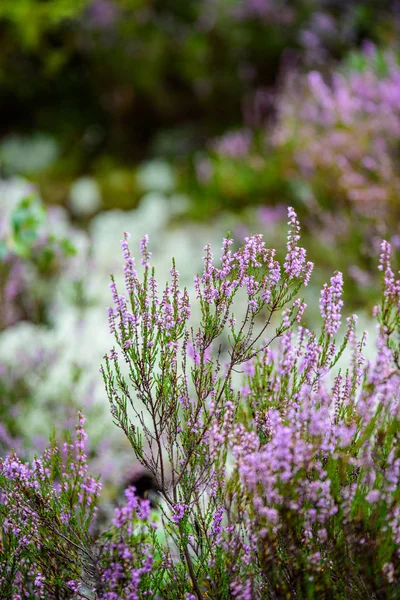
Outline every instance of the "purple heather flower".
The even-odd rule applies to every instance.
[[[174,514],[172,515],[172,519],[177,525],[184,517],[186,509],[187,511],[188,506],[185,504],[176,504],[174,507]]]
[[[396,167],[396,143],[400,130],[400,96],[399,91],[400,71],[399,66],[392,53],[379,54],[379,63],[384,59],[387,68],[384,74],[377,67],[378,50],[365,55],[366,68],[361,71],[351,70],[346,74],[335,72],[327,84],[320,72],[309,73],[303,86],[299,78],[291,78],[285,95],[279,100],[280,116],[275,134],[277,145],[293,143],[293,158],[312,188],[317,174],[319,179],[325,174],[334,173],[338,193],[345,196],[356,211],[373,219],[390,218],[391,199],[394,189],[398,189],[399,179]],[[307,31],[308,39],[318,41],[312,31]],[[302,94],[294,93],[294,86],[303,90]],[[366,156],[365,139],[368,139],[368,152]]]
[[[34,584],[36,589],[36,597],[39,598],[45,598],[45,588],[44,584],[45,580],[44,576],[39,572],[38,572],[35,578]]]
[[[115,331],[115,315],[114,310],[110,307],[108,307],[107,312],[108,310],[108,315],[109,329],[111,334],[114,335]]]
[[[112,293],[113,299],[115,305],[118,305],[119,299],[117,291],[115,282],[113,280],[109,285],[109,287]]]
[[[77,593],[79,592],[80,584],[78,581],[74,580],[71,580],[67,582],[67,586],[72,592]]]
[[[212,145],[217,154],[235,159],[244,157],[248,154],[250,149],[252,138],[250,131],[242,130],[241,131],[229,132],[214,142]]]
[[[146,234],[140,241],[140,254],[142,255],[141,264],[148,268],[149,265],[149,261],[152,255],[148,250],[148,246],[149,236]]]
[[[222,531],[222,523],[224,512],[224,508],[220,506],[214,514],[211,530],[212,535],[216,538],[217,538],[221,535]]]
[[[123,255],[125,262],[124,266],[125,286],[129,296],[133,294],[138,285],[138,280],[135,262],[128,245],[128,240],[130,237],[130,233],[124,233],[124,237],[121,241],[122,251],[123,249]]]
[[[103,29],[107,29],[113,26],[118,17],[119,11],[117,4],[111,0],[95,0],[88,6],[87,18],[90,25],[96,28]]]
[[[109,359],[113,361],[118,361],[118,354],[115,350],[114,348],[110,350],[110,354]]]
[[[250,579],[244,581],[237,579],[231,583],[230,588],[232,595],[235,600],[252,600],[253,596],[252,591],[252,584]]]
[[[385,297],[395,297],[399,295],[400,288],[399,287],[399,282],[396,282],[395,279],[394,274],[391,268],[390,256],[391,252],[391,248],[390,244],[386,241],[382,241],[381,248],[380,262],[378,268],[379,270],[383,271],[384,275],[384,293]]]
[[[330,281],[330,286],[325,283],[322,292],[321,290],[320,307],[321,316],[324,318],[324,330],[328,335],[332,336],[336,334],[340,327],[341,321],[341,310],[343,306],[342,294],[343,292],[343,277],[341,272],[336,272]]]
[[[309,262],[306,263],[306,250],[298,246],[297,243],[300,239],[300,225],[296,213],[292,207],[288,207],[288,215],[289,219],[288,223],[290,227],[288,235],[287,248],[287,253],[284,264],[285,272],[289,279],[289,280],[302,277],[305,286],[309,281],[313,267],[313,263]]]
[[[371,504],[375,503],[380,500],[381,495],[380,491],[375,489],[373,490],[371,490],[366,497],[366,501]]]

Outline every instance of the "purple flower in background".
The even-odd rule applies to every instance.
[[[108,29],[112,27],[118,19],[120,12],[118,7],[114,0],[94,0],[87,9],[87,13],[86,17],[87,21],[92,27],[102,29]]]
[[[321,181],[326,181],[326,193],[340,201],[344,199],[360,214],[378,222],[385,222],[392,214],[400,188],[400,178],[397,167],[397,145],[400,134],[400,67],[393,53],[387,52],[382,55],[378,50],[364,54],[365,66],[361,69],[350,69],[334,73],[328,81],[321,72],[311,71],[305,81],[300,76],[288,78],[287,88],[279,102],[279,116],[273,137],[276,145],[291,148],[294,168],[300,171],[301,177],[306,178],[312,193],[316,182],[315,192],[318,200]]]
[[[275,206],[261,206],[258,210],[258,215],[261,221],[267,226],[272,226],[285,219],[287,212],[286,208],[283,204],[279,204]]]
[[[195,164],[196,176],[199,183],[205,184],[209,182],[213,174],[213,167],[211,162],[208,157],[203,157],[196,159]]]
[[[372,279],[370,274],[366,270],[362,269],[356,265],[350,265],[348,268],[348,273],[352,279],[358,283],[362,287],[368,287],[371,283]]]
[[[251,132],[247,130],[241,130],[239,131],[227,133],[213,142],[212,147],[217,154],[237,159],[248,155],[251,146],[252,138]]]
[[[237,18],[242,20],[249,19],[261,19],[268,23],[274,23],[289,24],[293,18],[293,10],[291,9],[287,0],[242,0],[234,11]]]
[[[235,600],[252,600],[253,596],[252,589],[252,584],[250,580],[245,581],[239,580],[241,579],[237,579],[231,583],[230,588],[232,595]]]

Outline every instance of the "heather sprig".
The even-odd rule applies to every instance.
[[[391,245],[386,241],[382,241],[381,248],[380,262],[378,268],[383,273],[382,290],[382,296],[381,305],[376,307],[374,312],[377,316],[381,327],[381,331],[386,340],[387,346],[390,350],[398,370],[400,370],[400,354],[399,350],[400,330],[400,278],[396,279],[391,264]]]

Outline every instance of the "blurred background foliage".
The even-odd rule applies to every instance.
[[[396,253],[400,248],[400,2],[388,0],[1,0],[0,5],[0,358],[0,447],[20,446],[28,452],[41,447],[54,420],[68,428],[81,405],[92,419],[93,460],[97,460],[106,478],[115,478],[115,454],[127,452],[121,439],[103,435],[109,419],[97,367],[110,342],[106,322],[109,273],[121,271],[118,243],[126,229],[137,239],[149,232],[156,267],[167,276],[170,256],[175,255],[185,284],[191,286],[194,269],[201,268],[202,247],[210,240],[217,246],[229,230],[239,245],[249,233],[259,232],[284,256],[287,205],[294,206],[302,221],[304,247],[318,266],[308,296],[310,325],[318,318],[317,298],[322,285],[337,268],[344,271],[346,311],[363,308],[366,322],[379,292],[376,268],[381,238],[389,239]]]
[[[285,0],[44,0],[2,0],[0,8],[0,27],[2,43],[0,62],[1,107],[0,126],[4,169],[39,176],[47,183],[46,198],[62,201],[71,178],[90,172],[98,177],[106,191],[106,207],[117,203],[126,207],[138,191],[126,172],[137,162],[161,155],[185,171],[186,163],[195,153],[206,148],[210,139],[244,126],[257,130],[272,122],[277,110],[276,98],[289,71],[303,72],[315,68],[327,69],[367,42],[382,45],[394,43],[398,33],[398,16],[394,1]],[[285,192],[285,186],[279,180],[281,164],[270,167],[256,186],[252,172],[243,172],[235,195],[243,197],[243,188],[247,189],[247,202],[274,187]],[[359,68],[361,59],[353,59],[352,68]],[[52,184],[57,179],[58,194]]]
[[[0,5],[0,26],[2,49],[0,60],[1,109],[0,113],[1,163],[4,175],[22,174],[39,184],[45,202],[66,204],[76,178],[91,176],[96,180],[97,193],[102,199],[102,208],[133,208],[143,193],[135,173],[139,163],[156,157],[169,162],[176,174],[178,191],[188,193],[193,202],[188,214],[205,220],[224,208],[240,211],[245,205],[282,202],[300,203],[307,191],[293,161],[296,150],[296,138],[288,132],[285,147],[272,141],[282,103],[292,103],[308,72],[318,69],[328,79],[336,69],[347,69],[348,74],[371,68],[363,46],[374,44],[378,49],[395,46],[399,30],[399,8],[393,0],[296,0],[128,0],[3,0]],[[323,206],[334,203],[328,186],[315,180],[313,188]],[[302,124],[297,105],[291,107],[299,122],[290,124],[293,134]],[[382,52],[377,77],[388,77]],[[287,81],[296,74],[296,91],[287,92]]]

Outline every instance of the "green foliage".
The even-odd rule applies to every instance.
[[[30,195],[17,202],[6,217],[0,241],[0,271],[2,275],[0,283],[0,296],[2,300],[3,312],[0,318],[0,329],[6,327],[20,318],[20,314],[34,321],[42,322],[47,320],[47,308],[50,300],[49,289],[54,282],[61,269],[76,252],[75,247],[71,239],[53,234],[50,230],[45,206],[33,191]],[[31,285],[26,291],[27,279],[35,273],[37,286]]]
[[[21,0],[17,3],[10,0],[3,0],[0,7],[0,18],[11,23],[23,46],[30,48],[36,47],[41,43],[41,38],[64,22],[69,19],[73,19],[80,15],[84,7],[88,4],[87,0],[48,0],[45,2],[38,2],[35,0]]]
[[[24,198],[11,214],[11,237],[10,242],[15,254],[26,258],[30,256],[34,243],[38,240],[40,229],[44,222],[45,216],[45,210],[41,202],[36,197]]]

